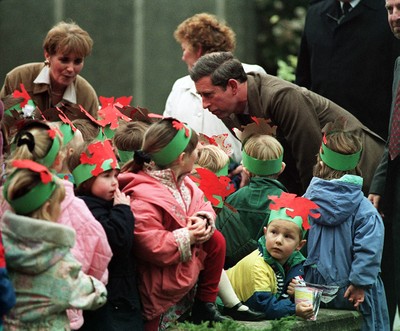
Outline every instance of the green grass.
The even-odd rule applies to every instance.
[[[207,331],[211,330],[220,331],[254,331],[255,328],[250,327],[232,320],[233,321],[225,321],[221,323],[215,323],[211,326],[206,322],[198,325],[192,324],[188,322],[180,323],[170,328],[171,331]],[[258,331],[290,331],[296,322],[296,316],[290,316],[277,320],[270,321],[270,326],[263,328],[257,328]]]

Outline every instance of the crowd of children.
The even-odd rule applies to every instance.
[[[88,117],[71,120],[61,116],[58,121],[24,120],[5,142],[1,207],[0,283],[1,287],[0,306],[5,330],[163,330],[180,321],[203,322],[222,322],[228,319],[253,321],[295,315],[307,319],[314,315],[313,305],[293,301],[298,275],[310,284],[339,286],[339,292],[326,307],[359,310],[363,317],[363,330],[389,330],[389,323],[384,290],[379,274],[384,228],[381,216],[361,192],[362,178],[358,168],[362,147],[358,138],[340,122],[327,129],[315,166],[314,177],[303,198],[292,194],[278,181],[285,168],[282,145],[273,136],[255,132],[243,139],[242,166],[250,181],[236,190],[228,173],[230,159],[222,140],[199,141],[199,135],[186,124],[172,118],[126,118],[121,114],[117,126],[97,122]],[[215,304],[222,301],[223,310]]]

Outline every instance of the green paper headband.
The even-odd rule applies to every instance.
[[[190,127],[185,126],[189,131],[189,136],[186,136],[185,132],[185,128],[178,129],[176,134],[172,140],[163,148],[159,151],[151,154],[151,158],[157,165],[164,166],[172,162],[177,159],[179,155],[183,152],[189,143],[192,135],[192,131]]]
[[[273,220],[277,220],[277,219],[290,221],[294,223],[299,227],[302,232],[303,239],[306,232],[303,227],[303,220],[301,216],[296,216],[293,218],[289,216],[286,212],[287,208],[282,208],[278,210],[272,210],[270,211],[270,215],[268,220],[268,224],[270,224]]]
[[[94,140],[103,141],[107,139],[107,138],[101,127],[99,128],[99,132],[98,134]]]
[[[225,167],[216,172],[216,174],[218,177],[223,176],[228,176],[229,161],[225,166]]]
[[[63,135],[63,144],[64,146],[68,144],[73,138],[75,133],[74,132],[69,124],[64,123],[60,125],[60,130]]]
[[[330,149],[326,146],[324,142],[322,142],[321,149],[319,154],[321,159],[326,165],[335,170],[341,171],[345,171],[350,170],[355,168],[359,162],[361,155],[362,149],[355,153],[347,155],[336,152]]]
[[[78,186],[87,180],[95,176],[92,172],[96,167],[96,165],[86,164],[79,164],[72,172],[72,176],[73,174],[75,184]],[[102,163],[101,167],[103,170],[103,172],[114,169],[119,169],[118,163],[116,167],[112,167],[111,164],[114,161],[111,159],[107,159]]]
[[[37,162],[49,168],[52,166],[60,150],[61,145],[57,135],[55,135],[51,146],[47,154],[41,159],[37,160]]]
[[[104,128],[104,134],[107,139],[111,139],[113,138],[115,134],[115,130],[111,129],[111,125],[106,125]]]
[[[282,168],[283,153],[280,158],[271,160],[260,160],[249,156],[243,149],[242,154],[242,162],[244,166],[250,172],[256,175],[265,176],[275,174],[277,174]]]
[[[134,153],[134,151],[125,151],[118,149],[118,153],[120,161],[124,164],[133,159]]]
[[[8,178],[5,183],[3,187],[3,195],[6,200],[17,214],[25,215],[29,214],[34,211],[41,207],[51,196],[57,186],[54,179],[50,182],[46,184],[42,182],[39,183],[33,188],[25,194],[11,201],[8,197],[8,187],[11,180],[15,173]]]

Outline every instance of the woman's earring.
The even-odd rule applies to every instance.
[[[50,63],[48,59],[47,58],[44,62],[44,63],[47,67],[47,64],[49,67]]]

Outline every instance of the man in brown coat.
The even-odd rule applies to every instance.
[[[363,190],[366,194],[384,148],[384,140],[366,127],[351,114],[331,101],[315,93],[271,75],[250,73],[246,75],[240,62],[229,52],[215,52],[203,56],[198,60],[190,71],[190,75],[196,86],[197,92],[202,96],[203,106],[222,120],[229,129],[238,128],[251,122],[251,117],[270,119],[273,125],[277,125],[277,138],[285,148],[284,159],[286,166],[284,173],[280,176],[280,180],[292,193],[303,194],[312,177],[312,172],[322,140],[322,130],[327,123],[332,122],[339,118],[347,121],[347,130],[354,130],[360,135],[363,145],[363,151],[360,164],[364,179]]]

